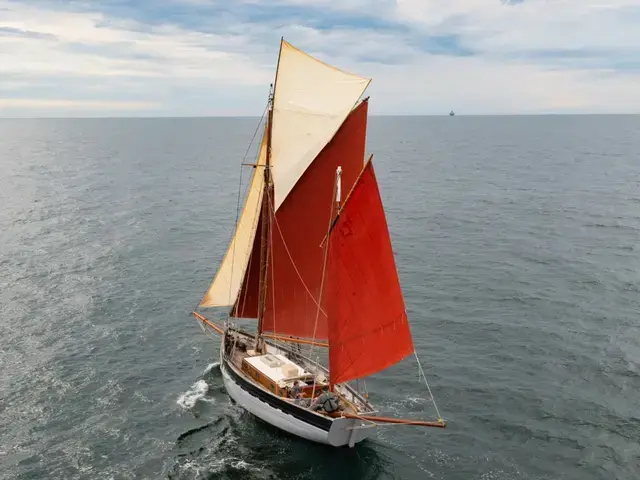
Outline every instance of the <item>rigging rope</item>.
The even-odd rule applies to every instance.
[[[334,198],[335,200],[338,186],[338,181],[336,176],[336,181],[334,182],[334,186],[331,198],[331,206],[329,218],[329,222],[327,232],[327,241],[324,246],[322,271],[320,287],[319,298],[317,304],[318,308],[316,312],[312,342],[308,356],[311,358],[314,350],[315,344],[314,346],[317,331],[317,327],[320,311],[321,310],[320,303],[322,299],[328,253],[329,249],[329,235],[333,221],[334,207]]]
[[[416,351],[414,349],[414,354],[418,365],[419,371],[419,375],[421,375],[426,385],[432,402],[435,408],[438,417],[438,421],[443,421],[442,417],[437,406],[435,399],[432,393],[429,385],[425,375]]]
[[[273,219],[275,218],[275,214],[269,216],[269,229],[270,241],[271,249],[270,247],[271,261],[271,265],[272,283],[276,282],[275,281],[275,273],[273,247]],[[276,289],[272,288],[272,302],[273,330],[274,334],[277,333],[276,326],[276,318],[275,295],[275,290]],[[269,190],[268,186],[266,187],[268,191]],[[270,207],[270,212],[272,210]]]
[[[269,202],[274,221],[283,244],[285,250],[297,275],[306,291],[320,311],[326,316],[326,313],[321,308],[319,303],[309,289],[303,279],[295,263],[289,250],[281,230],[271,202]],[[270,200],[271,196],[268,190],[267,190]]]

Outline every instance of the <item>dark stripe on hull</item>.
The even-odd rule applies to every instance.
[[[288,402],[277,397],[246,380],[242,378],[226,360],[223,360],[223,366],[235,383],[249,394],[268,404],[270,406],[292,416],[301,421],[328,432],[332,424],[332,420],[323,417],[316,414],[311,411]]]

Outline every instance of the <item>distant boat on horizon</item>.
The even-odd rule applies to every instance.
[[[455,114],[455,113],[452,109],[449,113],[449,116],[454,116]]]

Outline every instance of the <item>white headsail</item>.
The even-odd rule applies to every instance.
[[[299,50],[283,40],[282,42],[275,86],[271,152],[272,173],[275,191],[275,209],[277,210],[302,175],[320,152],[332,138],[358,101],[370,83],[370,79],[345,72],[318,60]]]
[[[259,165],[265,165],[267,153],[265,135],[262,140],[256,168],[254,170],[244,206],[233,237],[228,247],[221,265],[210,287],[200,302],[200,307],[209,307],[232,306],[235,302],[240,290],[251,253],[260,215],[264,188],[264,168]]]

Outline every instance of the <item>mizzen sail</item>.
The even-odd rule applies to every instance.
[[[328,317],[329,356],[331,383],[335,384],[374,374],[400,361],[413,352],[413,343],[383,207],[372,163],[369,160],[346,200],[329,236],[329,256],[327,269],[328,289],[324,304]]]

